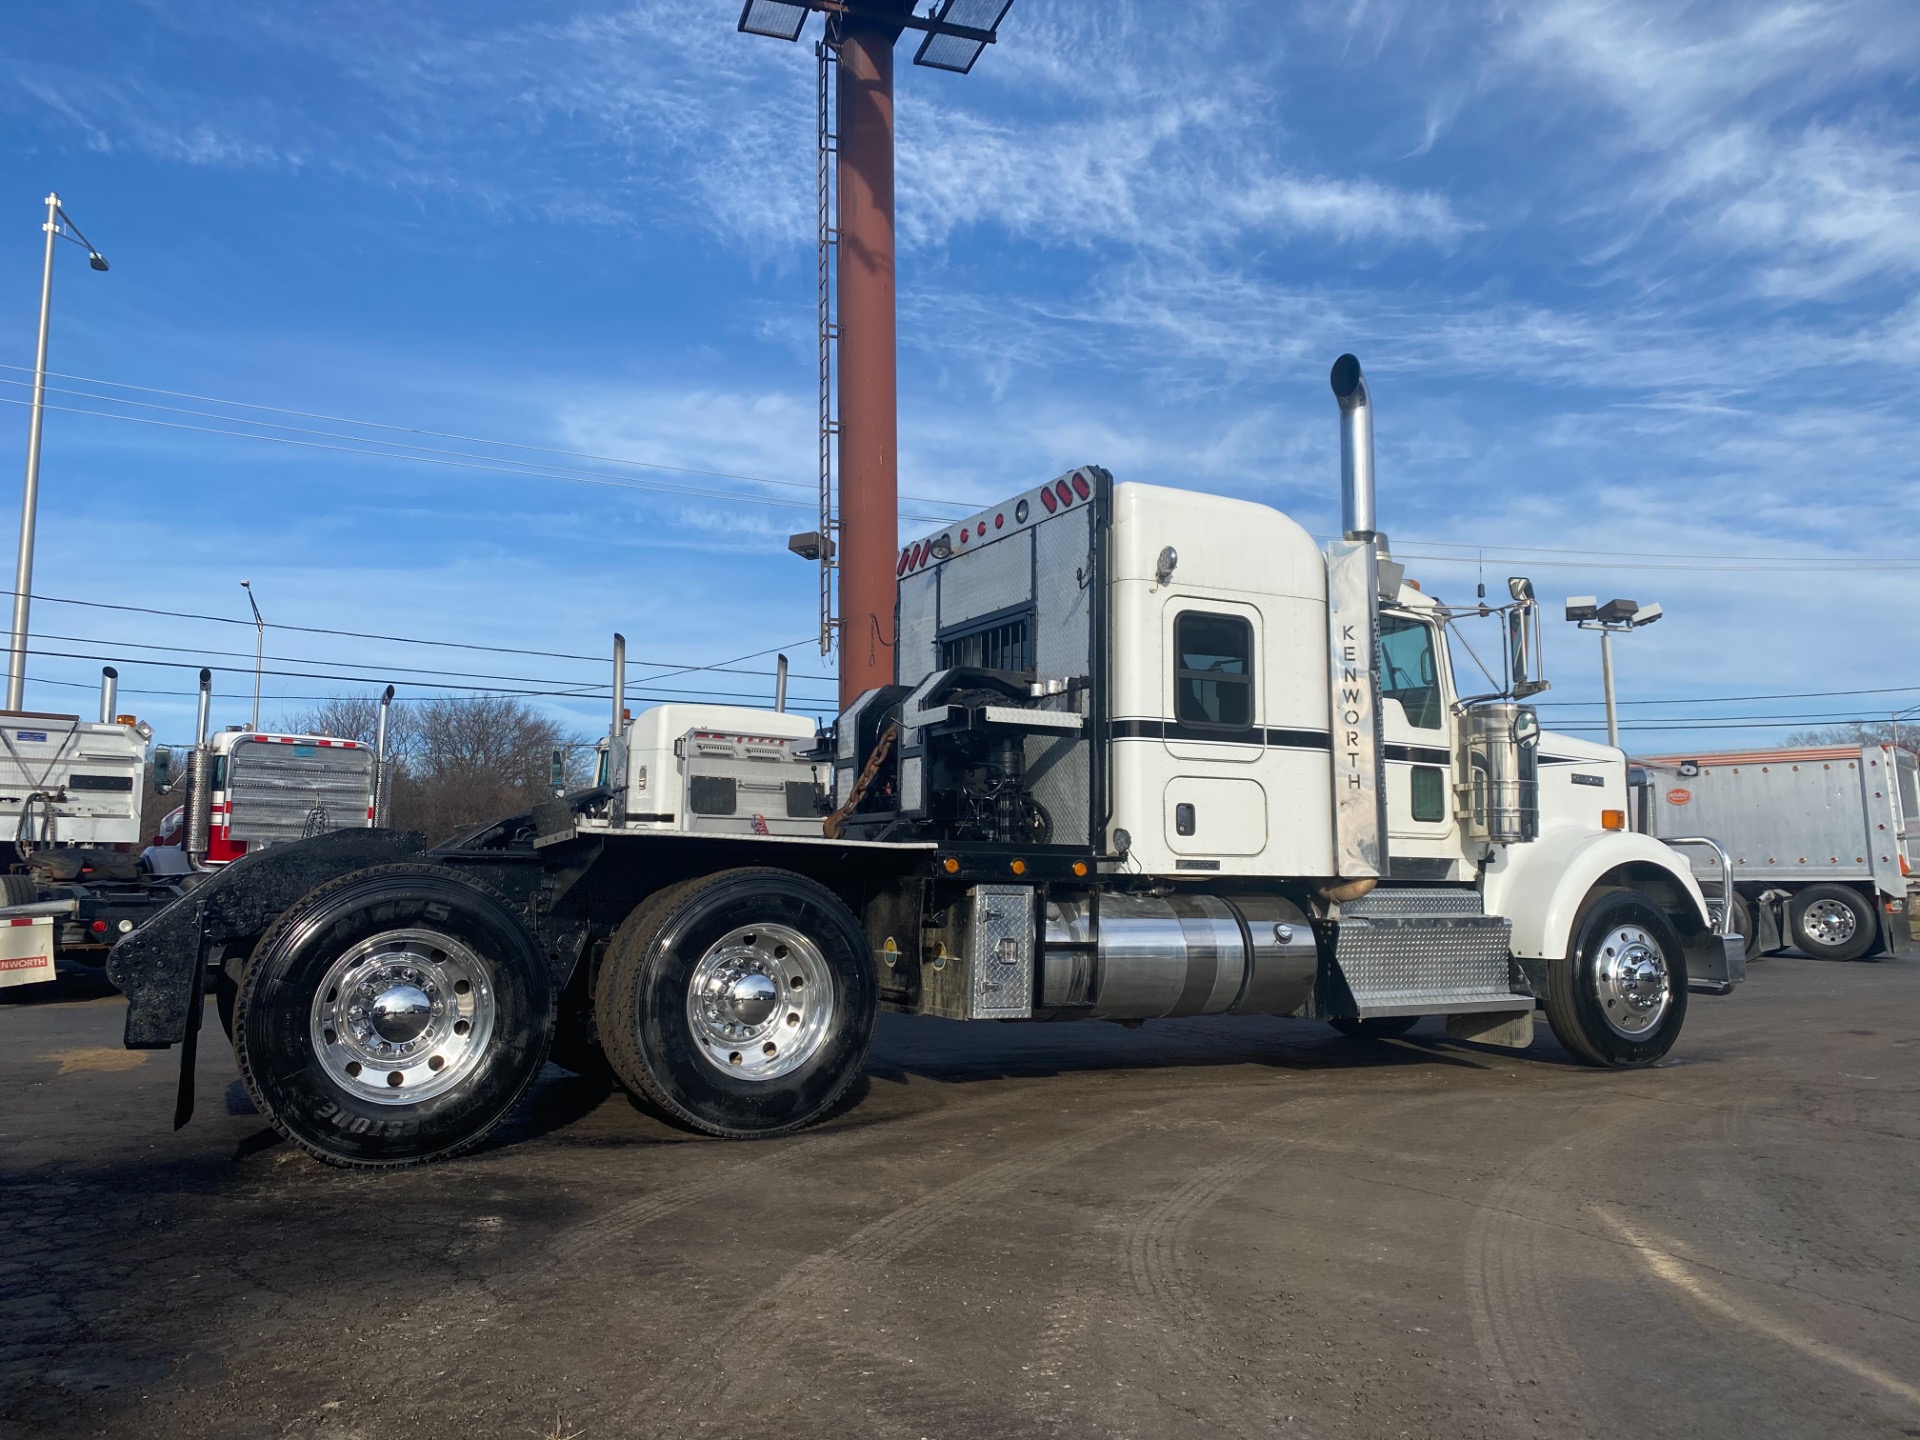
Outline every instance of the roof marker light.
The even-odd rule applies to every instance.
[[[903,549],[897,562],[896,569],[896,578],[903,577],[908,568],[911,551]]]
[[[1072,477],[1071,482],[1074,490],[1080,499],[1084,500],[1090,497],[1090,487],[1084,476],[1077,472]]]
[[[1039,493],[1046,511],[1051,514],[1058,510],[1058,504],[1051,489],[1043,488]]]
[[[997,513],[994,520],[994,528],[998,530],[1004,527],[1004,513]]]
[[[1071,505],[1073,498],[1073,492],[1067,481],[1063,479],[1054,485],[1054,491],[1063,505]]]
[[[964,545],[969,541],[969,530],[963,527],[960,533],[960,543]]]

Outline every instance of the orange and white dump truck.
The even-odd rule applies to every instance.
[[[1914,753],[1882,743],[1715,752],[1636,758],[1630,775],[1637,828],[1655,837],[1706,830],[1720,838],[1732,862],[1735,919],[1755,956],[1791,946],[1816,959],[1853,960],[1882,955],[1920,956],[1910,924],[1920,858],[1920,794]],[[1702,871],[1701,880],[1719,900],[1719,876]]]
[[[1744,976],[1741,937],[1709,910],[1686,854],[1627,825],[1628,767],[1620,750],[1542,731],[1528,697],[1538,692],[1538,610],[1528,581],[1510,581],[1511,602],[1455,612],[1404,581],[1374,517],[1371,401],[1357,360],[1343,355],[1331,375],[1342,424],[1344,537],[1321,548],[1296,520],[1259,503],[1116,481],[1100,467],[1080,467],[915,541],[898,554],[893,682],[859,695],[809,748],[786,716],[688,708],[627,723],[617,682],[601,782],[433,847],[388,827],[336,832],[244,855],[115,947],[109,973],[128,996],[127,1045],[193,1049],[209,972],[235,987],[230,1031],[243,1080],[270,1123],[317,1156],[350,1165],[409,1164],[469,1147],[509,1111],[550,1055],[570,1066],[605,1065],[635,1095],[680,1125],[723,1137],[764,1136],[803,1127],[833,1106],[860,1072],[879,1009],[971,1020],[1142,1022],[1179,1015],[1284,1015],[1325,1022],[1361,1039],[1399,1034],[1429,1015],[1460,1039],[1525,1047],[1540,1008],[1573,1058],[1601,1068],[1652,1065],[1678,1041],[1694,987],[1724,991]],[[1502,673],[1482,686],[1456,682],[1451,631],[1467,614],[1502,626]]]

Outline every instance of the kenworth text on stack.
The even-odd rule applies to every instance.
[[[1343,355],[1331,375],[1341,417],[1344,537],[1320,550],[1300,524],[1263,505],[1130,483],[1086,466],[908,546],[897,558],[896,682],[861,694],[809,750],[791,744],[791,717],[736,711],[627,726],[617,684],[602,783],[426,848],[417,834],[346,830],[240,858],[115,947],[110,974],[129,997],[129,1047],[185,1046],[178,1122],[190,1112],[192,1056],[209,972],[234,988],[230,1033],[245,1086],[274,1127],[319,1157],[346,1164],[405,1165],[467,1148],[507,1113],[549,1056],[572,1069],[605,1065],[640,1100],[679,1125],[730,1138],[789,1132],[827,1112],[859,1073],[879,1008],[969,1020],[1119,1020],[1225,1013],[1321,1019],[1358,1038],[1399,1035],[1422,1016],[1444,1016],[1450,1036],[1524,1047],[1539,1003],[1568,1052],[1593,1066],[1642,1067],[1666,1055],[1682,1028],[1691,983],[1723,992],[1744,975],[1741,942],[1673,845],[1627,828],[1627,764],[1618,750],[1539,731],[1538,618],[1531,585],[1514,579],[1509,603],[1451,611],[1403,581],[1374,519],[1371,406],[1358,361]],[[1488,693],[1458,694],[1449,654],[1455,620],[1495,617],[1504,654]]]

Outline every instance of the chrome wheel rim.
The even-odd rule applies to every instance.
[[[829,969],[814,941],[788,926],[773,924],[737,927],[711,946],[696,964],[690,977],[686,1007],[689,1026],[702,1057],[713,1067],[734,1078],[754,1082],[768,1082],[795,1071],[817,1053],[831,1030],[835,1004]]]
[[[1858,927],[1857,917],[1851,907],[1838,899],[1822,898],[1805,907],[1802,917],[1802,927],[1809,939],[1822,946],[1836,948],[1843,946],[1853,939]]]
[[[1640,1039],[1657,1028],[1672,1002],[1671,980],[1666,960],[1656,940],[1647,930],[1634,924],[1616,927],[1600,943],[1595,970],[1597,991],[1603,1014],[1610,1028],[1626,1039]]]
[[[453,1089],[479,1065],[495,1028],[496,998],[489,965],[470,948],[444,933],[406,928],[370,937],[349,949],[330,966],[315,993],[310,1016],[311,1044],[322,1068],[333,1082],[360,1100],[383,1105],[417,1104]]]

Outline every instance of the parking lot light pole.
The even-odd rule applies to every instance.
[[[62,209],[57,192],[46,196],[47,217],[43,227],[46,235],[35,366],[12,620],[6,709],[19,711],[23,703],[43,418],[55,239],[65,237],[87,248],[91,269],[104,272],[109,268],[106,259],[85,239]]]
[[[1617,633],[1623,634],[1653,623],[1662,617],[1663,611],[1658,603],[1642,606],[1633,600],[1614,598],[1601,605],[1594,596],[1567,598],[1564,618],[1585,630],[1598,630],[1601,635],[1601,663],[1609,746],[1619,748],[1617,709],[1611,647],[1612,636]]]
[[[250,580],[243,579],[239,582],[246,592],[256,625],[256,667],[251,731],[256,734],[259,729],[259,717],[264,635],[264,621],[251,589]]]

